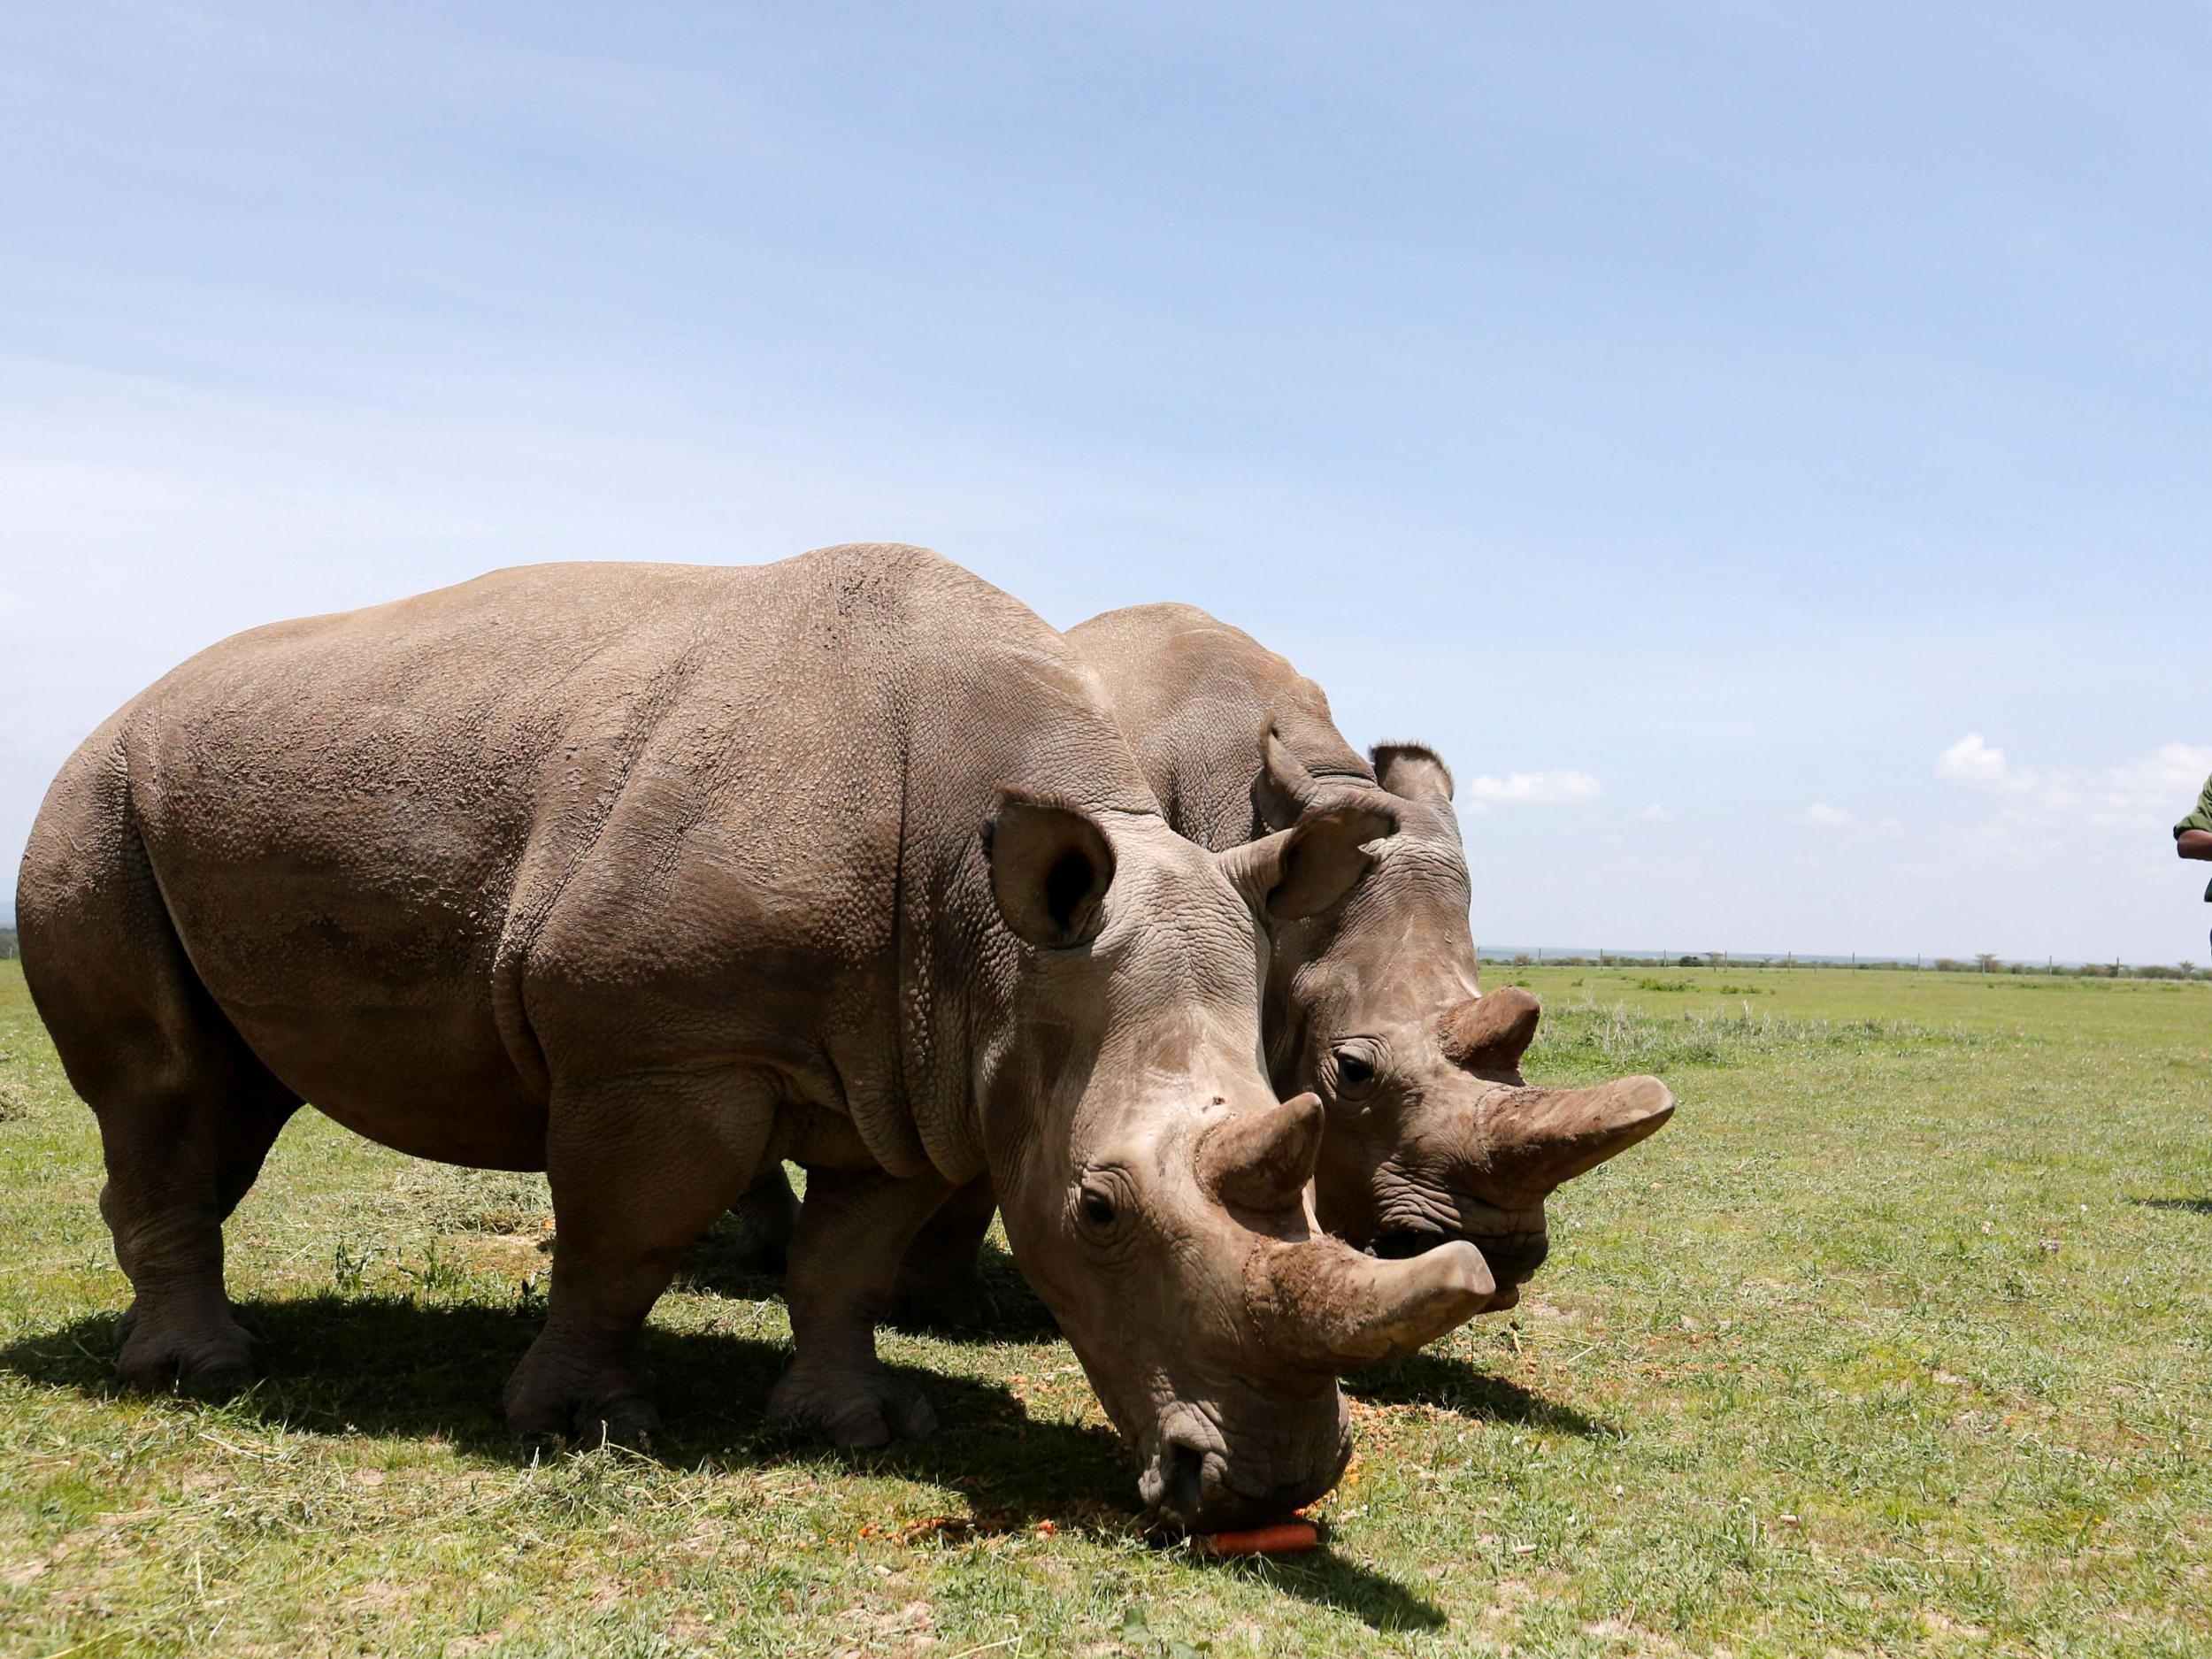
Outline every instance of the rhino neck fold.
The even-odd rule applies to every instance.
[[[962,933],[952,919],[961,913],[962,888],[978,886],[965,870],[964,846],[944,846],[917,831],[903,787],[893,923],[895,958],[893,991],[895,1067],[894,1099],[903,1103],[902,1139],[946,1179],[961,1185],[983,1172],[986,1162],[972,1056],[973,998],[990,995],[990,975],[964,958],[952,941]],[[964,895],[972,904],[982,895],[972,890]]]

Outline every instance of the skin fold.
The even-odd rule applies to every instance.
[[[1098,675],[1167,819],[1180,833],[1217,850],[1252,841],[1324,807],[1363,807],[1390,818],[1393,832],[1371,846],[1376,867],[1340,908],[1272,926],[1263,1022],[1268,1067],[1279,1093],[1315,1092],[1325,1107],[1314,1198],[1320,1224],[1333,1234],[1385,1256],[1410,1256],[1456,1239],[1476,1242],[1498,1281],[1492,1308],[1509,1308],[1548,1251],[1545,1200],[1560,1185],[1656,1132],[1672,1113],[1672,1095],[1655,1078],[1630,1078],[1587,1089],[1528,1088],[1519,1068],[1540,1017],[1535,998],[1513,987],[1483,995],[1469,921],[1470,880],[1447,767],[1420,744],[1385,744],[1364,757],[1336,731],[1322,689],[1249,636],[1188,605],[1155,604],[1113,611],[1080,625],[1067,636]],[[987,1183],[956,1194],[910,1247],[898,1291],[906,1317],[956,1328],[987,1324],[994,1311],[974,1262],[993,1212]],[[741,1210],[766,1253],[789,1225],[790,1199],[780,1169],[768,1169]]]
[[[33,829],[17,899],[26,978],[74,1087],[97,1114],[109,1178],[100,1202],[134,1294],[118,1367],[128,1386],[234,1386],[256,1361],[224,1292],[222,1225],[303,1101],[361,1134],[419,1157],[548,1173],[557,1225],[547,1325],[505,1386],[507,1417],[521,1433],[639,1439],[655,1425],[636,1334],[697,1234],[781,1158],[813,1172],[788,1256],[795,1356],[770,1409],[855,1445],[929,1430],[929,1405],[877,1363],[872,1334],[908,1244],[950,1193],[986,1181],[1001,1199],[1011,1244],[1141,1463],[1140,1495],[1160,1521],[1205,1527],[1271,1517],[1326,1490],[1349,1454],[1339,1371],[1428,1340],[1481,1307],[1494,1287],[1476,1249],[1378,1263],[1317,1233],[1306,1195],[1325,1110],[1313,1095],[1279,1096],[1259,1058],[1265,929],[1340,906],[1391,827],[1380,801],[1323,803],[1276,835],[1211,851],[1171,829],[1089,665],[1018,603],[921,549],[834,548],[758,568],[577,565],[517,568],[391,605],[252,630],[193,658],[119,711],[64,766]]]

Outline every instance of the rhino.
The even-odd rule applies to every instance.
[[[1158,603],[1113,611],[1077,626],[1066,636],[1096,671],[1170,825],[1205,847],[1223,851],[1278,833],[1314,810],[1374,810],[1395,826],[1375,848],[1376,866],[1344,904],[1325,914],[1274,919],[1263,1023],[1271,1080],[1279,1092],[1318,1094],[1326,1115],[1314,1192],[1317,1217],[1327,1232],[1384,1257],[1408,1257],[1455,1240],[1477,1243],[1498,1284],[1488,1311],[1510,1308],[1548,1253],[1546,1199],[1555,1188],[1658,1131],[1674,1110],[1672,1094],[1657,1078],[1636,1076],[1587,1088],[1527,1087],[1520,1065],[1541,1018],[1538,999],[1517,987],[1482,994],[1470,920],[1470,881],[1448,766],[1425,745],[1386,742],[1363,757],[1336,730],[1323,689],[1249,635],[1188,604]],[[957,1329],[989,1324],[996,1311],[974,1263],[994,1210],[981,1183],[950,1200],[911,1247],[896,1293],[904,1318]],[[768,1169],[740,1210],[744,1236],[757,1258],[772,1259],[795,1214],[780,1166]]]
[[[1260,1061],[1265,929],[1341,903],[1391,828],[1386,803],[1330,803],[1259,841],[1214,852],[1174,832],[1119,729],[1097,672],[1025,606],[935,554],[902,546],[842,546],[758,567],[582,564],[513,568],[411,600],[251,630],[190,659],[113,715],[65,764],[35,820],[19,883],[20,949],[30,989],[74,1087],[97,1114],[108,1177],[99,1202],[133,1294],[117,1368],[126,1386],[235,1386],[256,1358],[224,1288],[222,1226],[300,1103],[412,1156],[548,1174],[557,1226],[546,1324],[504,1386],[506,1419],[521,1434],[641,1440],[657,1426],[636,1338],[687,1249],[764,1167],[792,1158],[814,1172],[789,1259],[794,1356],[769,1409],[856,1446],[930,1430],[928,1402],[879,1365],[873,1334],[907,1243],[950,1193],[987,1179],[1018,1263],[1063,1328],[1140,1467],[1139,1497],[1156,1523],[1204,1529],[1271,1517],[1326,1491],[1350,1451],[1341,1371],[1428,1340],[1486,1304],[1495,1285],[1473,1245],[1400,1263],[1371,1259],[1316,1231],[1307,1194],[1325,1116],[1315,1094],[1277,1095]]]

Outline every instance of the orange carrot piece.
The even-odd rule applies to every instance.
[[[1299,1521],[1249,1529],[1212,1534],[1204,1540],[1210,1552],[1223,1556],[1299,1553],[1317,1548],[1318,1530],[1310,1522]]]

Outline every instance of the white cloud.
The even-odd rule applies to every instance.
[[[2004,750],[1988,746],[1979,732],[1970,732],[1938,755],[1935,764],[1936,775],[1947,780],[1979,787],[2001,787],[2007,780],[2008,770]]]
[[[1674,814],[1663,805],[1655,803],[1640,810],[1635,815],[1638,818],[1656,823],[1665,823],[1673,821]]]
[[[1477,776],[1464,787],[1468,799],[1483,805],[1503,804],[1568,804],[1594,801],[1603,794],[1599,780],[1586,772],[1571,770],[1555,770],[1532,772],[1515,772],[1502,778],[1489,775]]]
[[[2004,818],[2054,828],[2074,823],[2101,828],[2133,828],[2170,821],[2186,810],[2212,766],[2212,747],[2173,741],[2145,755],[2106,767],[2038,769],[2010,766],[2002,749],[1988,747],[1979,733],[1970,733],[1938,756],[1935,771],[1941,778],[2007,796]]]
[[[1812,826],[1827,828],[1838,828],[1848,826],[1855,822],[1855,816],[1848,811],[1834,808],[1824,803],[1815,803],[1807,808],[1803,815],[1804,821]]]

